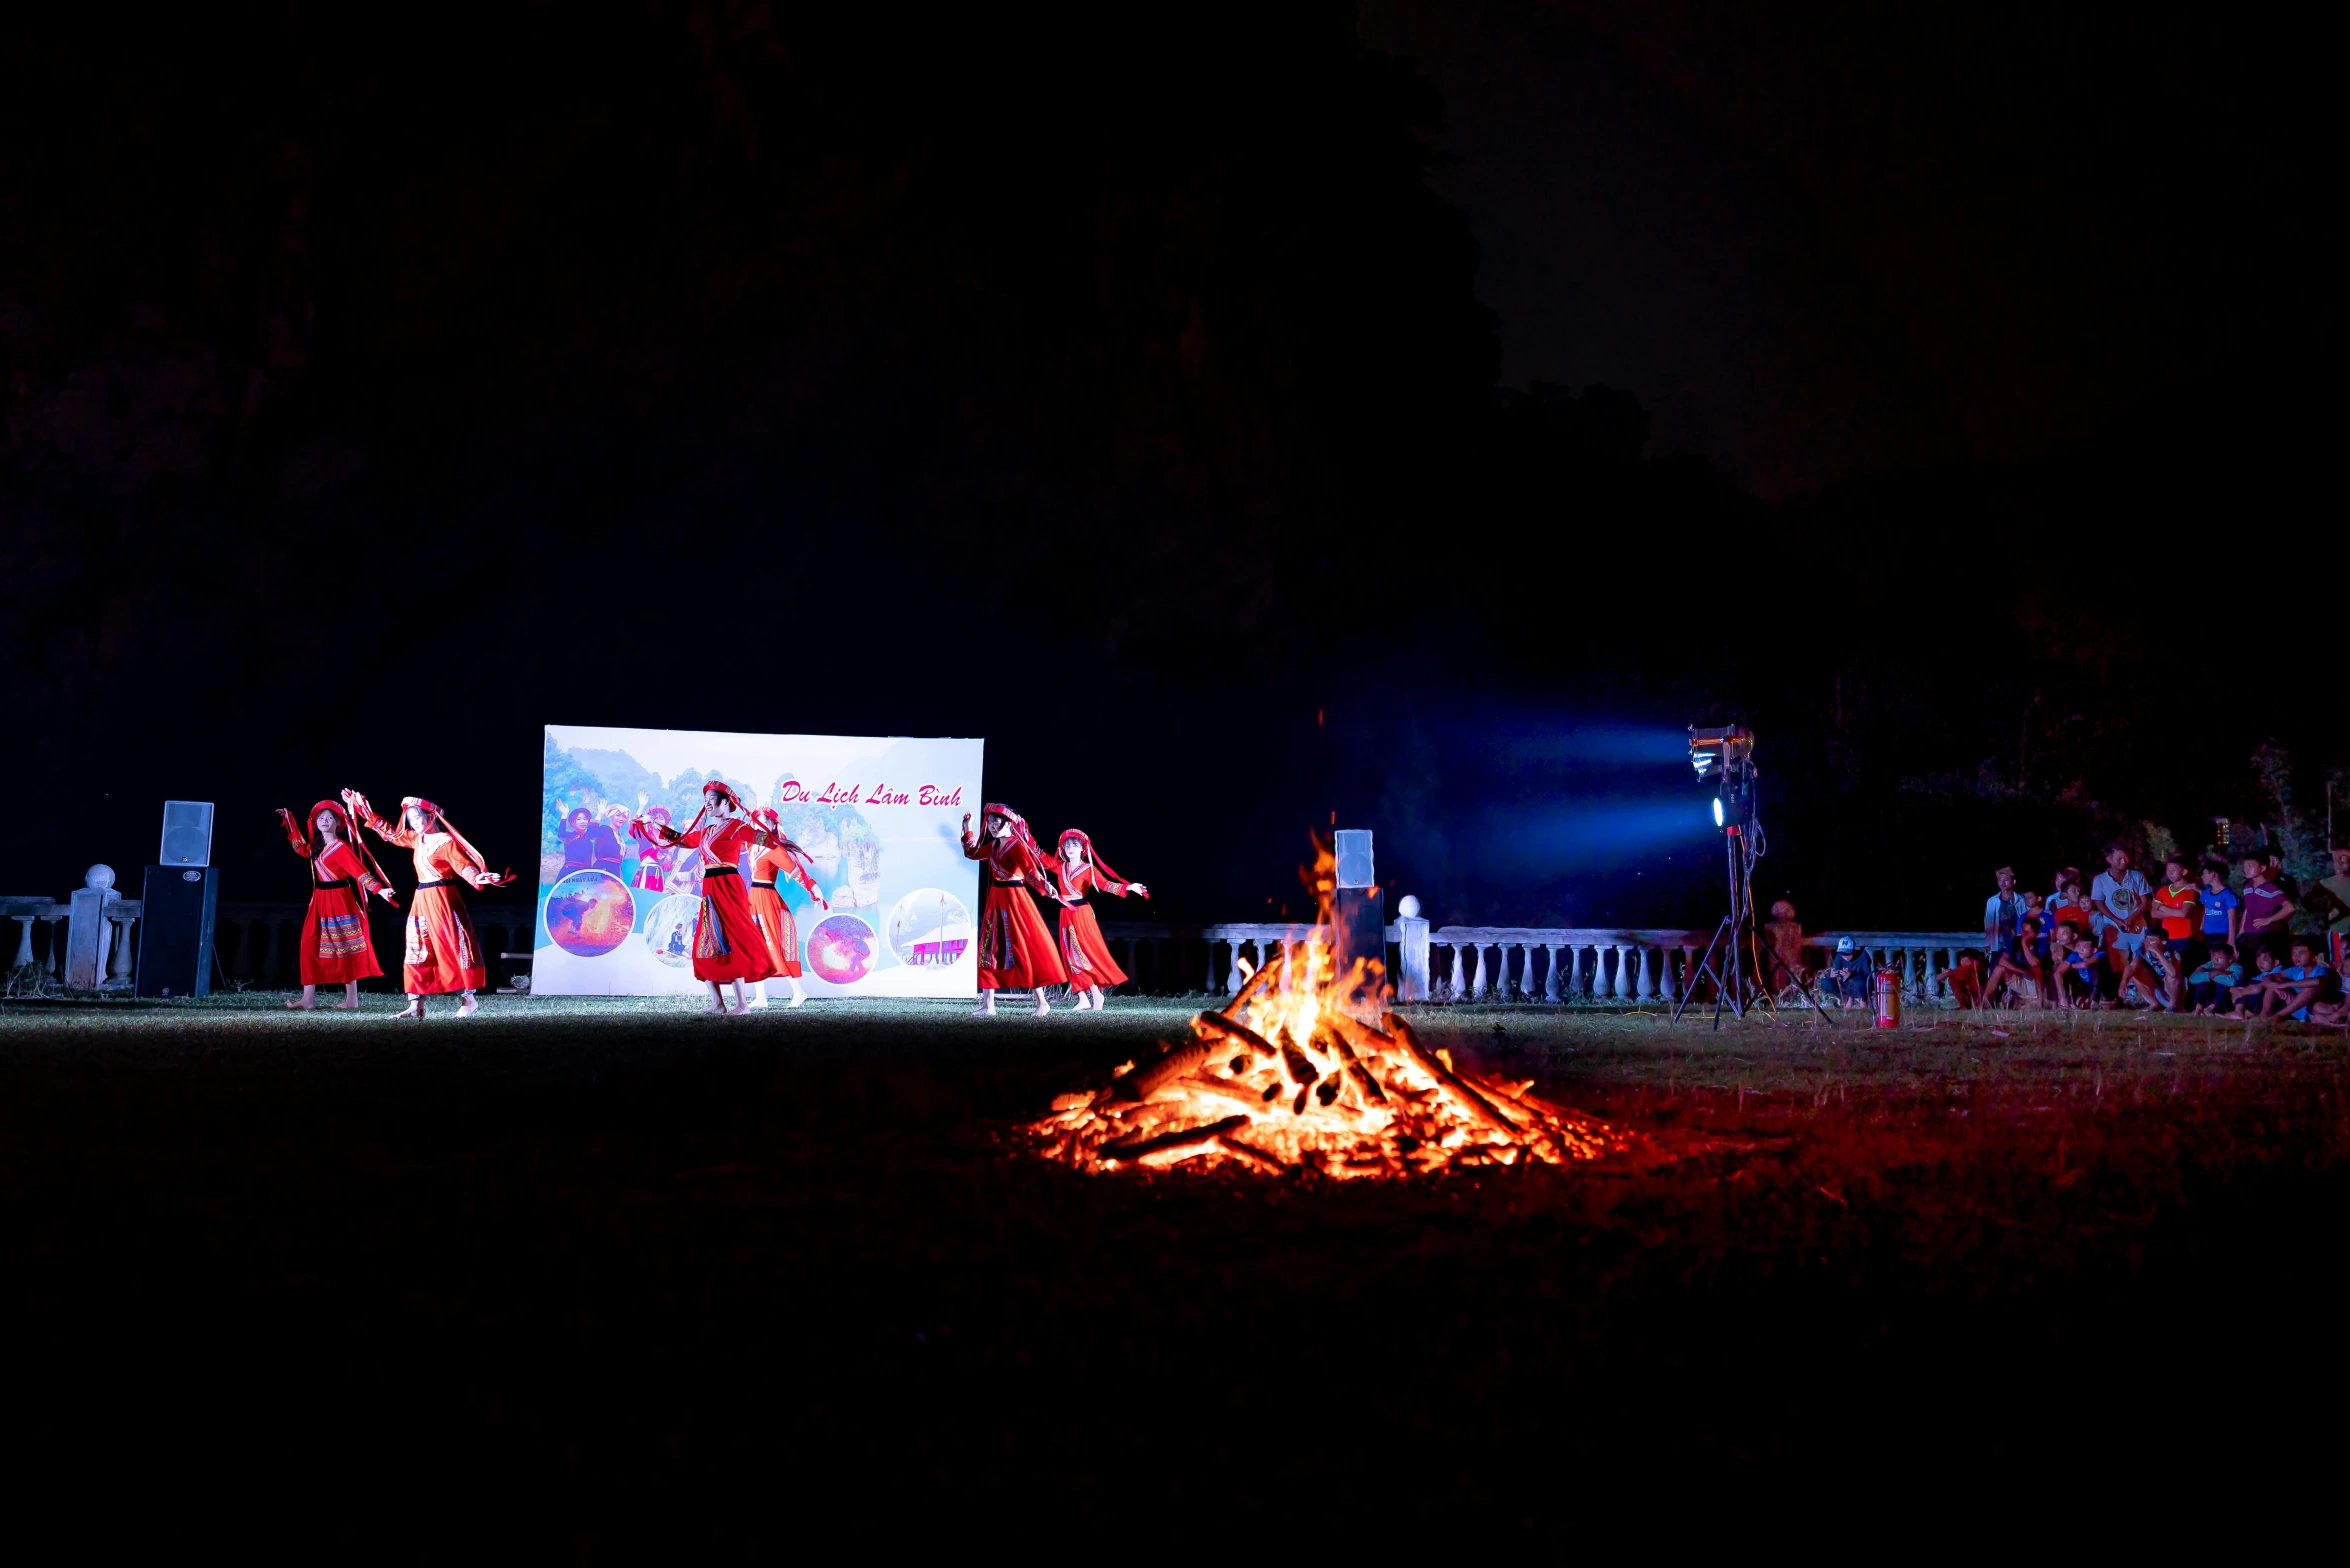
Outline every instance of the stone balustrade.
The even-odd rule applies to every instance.
[[[229,979],[284,985],[299,984],[297,949],[307,903],[224,902],[216,907],[214,934],[216,975]],[[15,920],[20,927],[11,968],[33,967],[62,985],[71,905],[65,900],[0,896],[0,915]],[[528,950],[536,918],[532,906],[469,903],[468,907],[490,963],[492,984],[503,983],[507,970],[502,952]],[[107,970],[109,983],[132,981],[136,956],[136,927],[143,914],[140,899],[110,900],[105,913],[112,930]],[[379,939],[378,956],[399,951],[396,934],[388,949]],[[381,920],[388,912],[371,904],[370,913]],[[35,926],[45,938],[36,955]]]
[[[1385,931],[1392,980],[1400,1001],[1560,1003],[1574,1001],[1679,1001],[1712,932],[1692,929],[1435,926],[1423,918],[1390,922]],[[1162,994],[1191,991],[1193,973],[1206,994],[1233,994],[1245,979],[1243,966],[1296,961],[1303,945],[1328,940],[1323,927],[1301,922],[1186,924],[1104,921],[1102,935],[1141,992]],[[218,906],[214,942],[219,974],[231,980],[294,985],[305,904],[232,902]],[[1903,975],[1905,993],[1920,1001],[1948,999],[1946,976],[1960,949],[1981,947],[1979,932],[1826,932],[1806,936],[1822,962],[1841,936],[1850,935],[1874,968],[1891,967]],[[70,903],[59,899],[0,897],[0,914],[19,924],[13,967],[33,965],[62,983]],[[509,964],[498,955],[528,950],[535,925],[532,905],[469,904],[497,985],[506,981]],[[107,967],[109,981],[132,979],[140,900],[119,898],[106,906],[112,939]]]

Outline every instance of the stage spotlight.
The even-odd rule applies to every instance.
[[[1712,809],[1715,825],[1725,833],[1730,908],[1691,976],[1703,973],[1714,981],[1716,1028],[1724,1005],[1742,1018],[1751,1003],[1767,1003],[1775,991],[1767,977],[1776,959],[1762,948],[1752,900],[1751,877],[1755,862],[1767,851],[1757,807],[1757,770],[1753,762],[1754,734],[1742,725],[1689,728],[1689,757],[1698,779],[1715,781]],[[1817,1011],[1818,1001],[1798,975],[1788,978]],[[1673,1015],[1676,1023],[1696,990],[1694,983],[1685,989]],[[1750,977],[1744,964],[1750,951],[1756,966]],[[1717,951],[1725,962],[1716,966]]]
[[[1725,827],[1725,808],[1721,797],[1717,793],[1712,802],[1712,814],[1717,829]]]

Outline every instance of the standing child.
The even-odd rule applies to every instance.
[[[783,833],[778,813],[768,807],[750,812],[750,820],[768,836],[768,842],[752,852],[750,896],[753,914],[768,948],[773,977],[785,978],[791,994],[790,1008],[802,1006],[807,996],[801,982],[800,944],[794,916],[781,897],[778,884],[784,875],[796,880],[821,908],[830,909],[810,874],[806,853]],[[766,979],[754,986],[752,1007],[769,1006]]]
[[[1054,870],[1021,815],[1001,803],[989,803],[983,808],[981,835],[972,835],[970,813],[963,817],[963,849],[967,858],[983,862],[985,884],[979,934],[978,984],[983,1000],[978,1015],[994,1017],[996,992],[1001,989],[1032,990],[1036,1016],[1046,1016],[1051,1010],[1045,988],[1068,981],[1068,974],[1029,894],[1032,887],[1066,905],[1053,885]]]
[[[2281,961],[2284,957],[2290,921],[2295,908],[2292,898],[2270,877],[2266,857],[2258,853],[2245,856],[2241,862],[2246,882],[2241,894],[2242,915],[2237,942],[2239,950],[2265,951]]]
[[[2228,884],[2228,872],[2224,863],[2206,859],[2200,869],[2203,938],[2207,953],[2223,943],[2234,953],[2238,939],[2237,926],[2240,917],[2240,901]]]
[[[1103,1010],[1105,995],[1129,978],[1113,960],[1086,895],[1096,889],[1122,898],[1129,893],[1146,899],[1150,896],[1144,884],[1124,881],[1096,857],[1089,835],[1073,828],[1060,835],[1054,875],[1063,904],[1058,917],[1060,948],[1076,1010]]]
[[[342,798],[353,815],[385,842],[410,849],[418,881],[406,923],[403,984],[411,1005],[398,1016],[423,1020],[427,995],[459,993],[459,1018],[471,1017],[479,1010],[475,992],[487,982],[486,963],[460,889],[509,885],[512,873],[489,874],[484,860],[434,803],[422,797],[403,797],[398,825],[379,817],[365,796],[354,790],[343,790]]]
[[[338,1011],[358,1008],[358,980],[382,975],[368,931],[364,898],[371,893],[397,908],[397,900],[382,872],[355,833],[344,807],[322,800],[311,807],[309,836],[304,834],[288,810],[277,811],[293,849],[311,863],[312,890],[305,916],[298,962],[302,989],[299,1000],[287,1002],[289,1009],[314,1009],[319,984],[342,984],[346,997],[337,1007]]]
[[[2191,961],[2190,950],[2198,937],[2201,920],[2201,902],[2197,887],[2191,879],[2188,862],[2180,856],[2172,856],[2164,862],[2165,884],[2154,893],[2153,917],[2175,966],[2182,967]]]

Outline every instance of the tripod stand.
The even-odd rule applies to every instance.
[[[1729,911],[1721,921],[1675,1007],[1673,1022],[1678,1023],[1688,1005],[1700,973],[1713,981],[1715,992],[1713,1026],[1717,1031],[1725,1001],[1734,1015],[1742,1020],[1749,1006],[1770,996],[1767,974],[1773,969],[1786,974],[1825,1025],[1833,1027],[1833,1021],[1820,1005],[1814,992],[1774,951],[1766,958],[1755,925],[1751,896],[1751,873],[1754,861],[1764,852],[1760,821],[1752,819],[1724,824],[1729,876]],[[1741,940],[1754,944],[1758,972],[1751,978],[1756,995],[1749,997]],[[1714,961],[1717,949],[1725,954],[1727,974]]]

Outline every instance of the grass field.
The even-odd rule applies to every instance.
[[[14,1434],[60,1473],[197,1477],[226,1514],[259,1488],[323,1508],[351,1541],[432,1540],[455,1510],[488,1510],[466,1539],[565,1555],[632,1555],[649,1543],[752,1549],[804,1542],[808,1519],[884,1499],[877,1529],[1052,1527],[1106,1543],[1140,1519],[1398,1528],[1447,1520],[1538,1537],[1572,1534],[1650,1486],[1711,1496],[1739,1483],[1801,1483],[1782,1502],[1893,1475],[1913,1483],[2102,1475],[2278,1478],[2339,1467],[2340,1439],[2302,1437],[2303,1418],[2340,1405],[2350,1067],[2339,1035],[2113,1014],[1781,1026],[1493,1007],[1420,1010],[1423,1035],[1475,1063],[1536,1076],[1553,1098],[1648,1132],[1680,1157],[1647,1172],[1529,1169],[1417,1184],[1078,1174],[1010,1153],[1008,1128],[1183,1023],[1187,1004],[1124,1000],[1105,1017],[970,1019],[965,1004],[830,1004],[717,1021],[673,1002],[494,999],[477,1020],[289,1014],[258,994],[181,1008],[12,1006],[0,1011],[0,1221],[7,1343],[28,1348],[9,1398]]]

